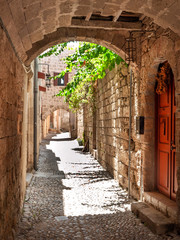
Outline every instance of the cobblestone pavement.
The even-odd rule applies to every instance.
[[[118,183],[114,180],[109,175],[90,154],[82,153],[80,148],[76,140],[70,140],[68,133],[62,133],[44,140],[40,147],[39,169],[34,175],[30,185],[27,190],[23,214],[17,230],[16,240],[45,240],[43,239],[52,240],[56,239],[61,240],[73,240],[77,239],[81,240],[121,240],[126,239],[130,240],[165,239],[172,239],[174,235],[169,235],[159,236],[155,235],[131,213],[126,191],[119,187]]]

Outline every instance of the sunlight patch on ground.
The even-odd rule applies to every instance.
[[[59,159],[57,163],[59,171],[63,171],[65,174],[65,179],[62,179],[62,183],[65,189],[63,190],[63,194],[64,216],[82,216],[87,215],[110,214],[121,212],[130,211],[130,204],[127,197],[127,192],[121,188],[119,186],[118,182],[112,178],[106,170],[88,153],[84,154],[81,150],[76,140],[66,141],[64,140],[69,138],[69,133],[63,133],[53,137],[50,143],[46,148],[52,150]]]

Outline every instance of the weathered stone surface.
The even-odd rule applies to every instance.
[[[36,18],[32,20],[27,24],[27,26],[29,33],[30,34],[38,30],[41,26],[41,19],[40,18]]]
[[[41,96],[42,108],[42,120],[43,118],[42,127],[43,131],[42,132],[43,137],[45,137],[49,130],[50,129],[55,132],[60,131],[60,129],[63,131],[70,131],[70,125],[71,127],[70,120],[71,118],[69,113],[70,111],[67,103],[65,103],[61,97],[54,96],[61,90],[65,87],[63,86],[56,86],[57,80],[52,79],[51,82],[51,86],[50,88],[46,88],[46,92],[43,92]],[[63,60],[62,59],[70,54],[74,53],[75,50],[68,50],[68,49],[63,52],[62,52],[60,56],[52,56],[45,58],[42,59],[39,64],[41,71],[45,74],[49,73],[48,72],[48,68],[46,64],[48,64],[50,72],[49,72],[52,77],[55,73],[59,73],[65,69],[65,64]],[[40,83],[41,81],[41,86],[46,87],[45,80],[46,79],[39,79]],[[68,81],[71,81],[72,77],[74,73],[69,73],[68,76]],[[51,117],[51,125],[53,126],[50,126],[50,115]],[[69,46],[73,48],[74,45],[73,44]]]
[[[30,35],[30,37],[32,44],[43,39],[43,34],[41,30],[37,30],[39,31],[32,32]]]
[[[121,188],[115,180],[111,178],[108,172],[104,170],[97,161],[93,159],[91,155],[87,153],[84,154],[80,151],[74,151],[79,147],[77,141],[69,141],[69,136],[66,132],[65,134],[59,134],[52,140],[50,135],[42,141],[39,163],[39,168],[34,177],[27,191],[25,204],[23,213],[16,232],[16,240],[44,239],[79,239],[83,240],[92,239],[100,240],[111,239],[123,239],[160,240],[168,239],[168,235],[159,236],[154,234],[133,215],[130,210],[130,204],[132,201],[127,199],[127,192]],[[64,139],[64,141],[53,141],[57,139]],[[60,157],[61,161],[56,156]]]
[[[20,212],[20,207],[22,204],[22,199],[24,196],[24,189],[21,187],[23,182],[21,165],[23,161],[20,154],[21,147],[21,133],[18,133],[17,128],[17,123],[19,118],[19,124],[23,123],[22,122],[23,100],[23,88],[24,71],[20,63],[16,57],[10,44],[5,34],[1,28],[0,33],[0,49],[1,53],[0,64],[2,66],[0,70],[1,75],[0,80],[0,210],[1,214],[0,221],[0,239],[4,240],[9,239],[12,235],[12,227],[16,224],[18,216]]]
[[[175,224],[177,221],[178,209],[177,204],[173,201],[169,199],[169,198],[158,192],[145,192],[144,194],[144,198],[145,202],[146,202],[151,205],[155,208],[161,212],[166,216],[172,218]]]
[[[25,20],[24,15],[22,9],[22,1],[18,0],[19,1],[11,1],[9,4],[12,14],[14,21],[16,24],[16,28],[20,30],[25,24]]]
[[[51,22],[55,21],[56,13],[56,9],[54,8],[50,8],[52,9],[45,10],[43,13],[43,21],[47,22],[47,21]]]
[[[71,16],[69,15],[61,15],[60,17],[59,15],[58,22],[59,20],[59,25],[63,27],[65,27],[70,26],[71,22]]]
[[[40,2],[37,2],[33,4],[26,8],[25,15],[26,21],[28,22],[32,19],[39,15],[40,9],[41,7]]]
[[[129,144],[129,85],[129,75],[126,67],[122,65],[117,66],[113,71],[107,73],[106,77],[102,80],[98,80],[98,87],[96,90],[96,124],[93,128],[93,121],[94,117],[87,107],[84,108],[84,126],[85,138],[89,140],[89,147],[91,152],[93,152],[94,145],[97,148],[98,158],[102,165],[106,167],[114,177],[116,179],[118,179],[121,186],[127,187],[129,158],[128,154]],[[133,135],[133,139],[131,167],[133,168],[131,177],[132,185],[132,190],[131,194],[136,198],[139,198],[140,179],[141,151],[138,139],[136,135]],[[138,99],[134,92],[133,99]],[[131,122],[134,124],[135,119],[132,117],[133,121]],[[115,85],[118,81],[121,85]],[[137,81],[135,77],[133,81]]]
[[[131,208],[132,212],[133,212],[140,218],[142,222],[146,223],[147,225],[154,233],[159,234],[163,234],[169,231],[172,231],[174,226],[174,225],[170,219],[166,217],[161,213],[154,208],[149,205],[145,203],[140,202],[138,203],[132,203]]]
[[[80,25],[73,29],[69,27],[75,12],[79,16],[85,17],[84,5],[87,4],[88,14],[91,8],[93,14],[108,15],[114,17],[120,9],[127,11],[138,12],[151,17],[152,19],[141,17],[143,24],[143,29],[148,30],[154,30],[156,34],[148,32],[140,36],[137,34],[132,35],[137,37],[137,59],[138,67],[134,63],[133,92],[133,96],[132,139],[135,145],[132,151],[132,192],[134,197],[139,198],[141,173],[143,176],[144,190],[154,190],[156,186],[155,178],[156,172],[155,167],[155,126],[153,121],[155,113],[155,96],[154,92],[155,82],[155,76],[159,63],[168,60],[173,70],[176,89],[177,105],[176,143],[178,174],[178,185],[180,185],[179,164],[179,159],[180,141],[179,134],[180,124],[178,116],[179,108],[179,86],[177,82],[180,78],[179,61],[180,63],[178,36],[168,29],[163,29],[153,23],[153,21],[165,28],[170,28],[180,35],[179,22],[179,5],[178,1],[163,2],[152,0],[145,5],[142,1],[120,1],[115,0],[109,1],[103,0],[97,1],[91,1],[91,7],[89,7],[89,1],[84,1],[83,6],[81,1],[51,1],[47,0],[41,1],[42,9],[33,11],[33,5],[39,6],[39,1],[26,0],[22,1],[18,0],[10,1],[0,0],[1,11],[0,16],[16,51],[24,62],[28,56],[26,63],[30,63],[39,53],[52,44],[64,41],[78,39],[100,43],[105,45],[119,54],[124,58],[124,46],[125,38],[130,34],[125,31],[121,32],[117,31],[112,32],[111,23],[108,31],[101,29],[82,29]],[[11,195],[13,195],[14,202],[19,203],[17,195],[21,192],[19,189],[21,185],[19,178],[21,173],[17,170],[22,168],[20,157],[21,150],[22,116],[23,98],[22,100],[23,83],[22,85],[24,75],[22,68],[11,48],[10,44],[7,40],[2,28],[0,28],[0,47],[1,57],[0,62],[2,67],[0,77],[0,106],[1,122],[0,137],[8,140],[9,149],[2,168],[7,174],[2,175],[2,206],[5,206],[3,214],[6,214],[6,224],[2,224],[2,230],[5,226],[9,230],[12,222],[16,221],[16,216],[13,220],[9,213],[4,213],[6,211],[10,211],[14,207],[7,205]],[[129,73],[117,74],[113,72],[116,76],[110,77],[111,73],[103,81],[99,81],[99,91],[97,97],[99,106],[97,110],[98,118],[97,134],[99,137],[96,144],[98,151],[99,161],[117,178],[117,171],[119,175],[119,181],[123,186],[127,187],[127,177],[122,176],[118,171],[117,159],[124,164],[126,169],[128,164],[128,143],[129,131],[128,127],[129,113]],[[140,115],[145,116],[145,134],[142,136],[135,134],[135,118]],[[86,124],[86,135],[90,140],[90,149],[94,148],[93,138],[94,134],[92,116],[88,114],[89,118]],[[180,191],[178,191],[177,198],[177,203],[180,203]],[[151,178],[148,177],[149,169],[153,169]],[[44,110],[47,110],[49,104],[45,104]],[[68,28],[61,28],[61,26],[68,26]],[[50,13],[53,8],[54,14]],[[16,182],[14,189],[13,182]],[[137,68],[142,65],[142,69]],[[49,20],[53,21],[52,25]]]
[[[70,14],[73,8],[73,1],[67,0],[67,1],[60,4],[60,12],[61,14],[65,14],[69,13]]]
[[[73,18],[75,16],[81,16],[86,18],[91,16],[91,14],[100,14],[103,16],[111,16],[117,19],[121,12],[122,11],[130,11],[141,14],[145,16],[151,17],[154,22],[162,27],[166,28],[170,28],[178,34],[180,34],[179,29],[179,17],[178,19],[179,7],[178,2],[174,1],[160,3],[155,1],[155,0],[151,2],[146,4],[142,1],[136,1],[138,2],[130,1],[121,1],[121,3],[116,0],[109,1],[105,0],[97,1],[96,0],[90,1],[89,0],[83,1],[76,1],[76,2],[68,0],[59,2],[55,0],[51,1],[49,0],[45,0],[41,2],[38,0],[32,1],[28,0],[20,1],[22,0],[17,0],[6,2],[5,0],[1,0],[1,16],[4,23],[9,32],[10,37],[14,35],[14,30],[17,29],[18,31],[16,32],[14,37],[11,37],[14,45],[17,51],[24,61],[27,59],[25,53],[29,47],[24,44],[24,46],[20,43],[23,42],[24,36],[18,36],[21,29],[25,27],[29,29],[29,35],[38,28],[42,29],[43,35],[43,39],[46,34],[51,33],[55,35],[57,29],[62,26],[70,26],[71,24],[69,19]],[[49,24],[44,24],[42,13],[43,11],[47,12],[51,10],[55,5],[57,7],[53,16],[53,25],[51,30]],[[69,15],[68,24],[64,25],[61,24],[62,17],[65,13]],[[118,47],[122,47],[121,43],[117,40],[115,45],[111,47],[115,50],[113,51],[118,51]],[[113,27],[114,22],[105,21],[107,25],[112,24]],[[9,24],[14,25],[14,28],[9,28]],[[61,19],[59,22],[57,16]],[[123,32],[122,35],[126,34],[128,33]],[[80,24],[77,28],[81,28]],[[54,42],[53,38],[50,39]],[[38,23],[36,25],[34,21]],[[32,29],[30,26],[32,23]],[[31,22],[29,25],[29,20]]]

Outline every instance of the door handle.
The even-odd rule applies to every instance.
[[[171,151],[177,148],[172,146],[171,147]]]
[[[165,137],[166,133],[166,120],[164,118],[161,123],[162,125],[163,123],[163,134]]]

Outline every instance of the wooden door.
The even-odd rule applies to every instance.
[[[175,199],[176,197],[177,184],[176,175],[176,165],[175,161],[176,161],[175,138],[175,112],[176,110],[174,92],[174,85],[173,78],[167,92],[158,96],[158,106],[157,129],[157,182],[157,186],[159,191],[164,194],[170,198]]]
[[[171,121],[172,121],[171,134],[171,167],[172,171],[171,178],[171,197],[174,201],[176,199],[177,185],[176,165],[176,152],[175,135],[175,118],[176,108],[175,95],[175,91],[174,82],[173,80],[172,87],[172,111],[171,109],[172,114]]]

